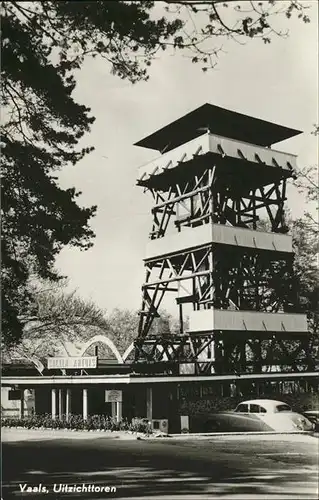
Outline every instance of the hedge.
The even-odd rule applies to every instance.
[[[140,419],[134,419],[130,422],[126,420],[118,422],[114,419],[110,417],[102,415],[91,415],[85,421],[81,415],[71,414],[68,418],[64,415],[60,418],[53,419],[50,414],[38,414],[21,418],[14,418],[10,417],[6,418],[2,418],[1,423],[3,427],[15,428],[20,427],[28,429],[64,429],[79,430],[126,431],[146,433],[150,433],[151,429],[149,424],[147,421]]]

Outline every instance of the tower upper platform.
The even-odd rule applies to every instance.
[[[253,117],[242,114],[207,103],[187,114],[137,142],[135,145],[164,152],[169,151],[203,134],[205,130],[212,134],[260,146],[268,147],[274,144],[298,135],[303,132],[297,130]]]

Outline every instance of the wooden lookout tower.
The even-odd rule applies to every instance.
[[[272,148],[274,144],[302,133],[295,130],[208,104],[204,105],[138,142],[136,145],[159,151],[162,155],[139,169],[138,184],[153,195],[152,227],[144,261],[146,276],[142,289],[142,303],[138,335],[135,344],[135,370],[172,374],[208,374],[261,373],[266,371],[299,372],[311,369],[306,316],[298,307],[298,293],[293,274],[292,238],[288,233],[284,213],[287,180],[295,175],[296,156]],[[179,334],[151,335],[151,327],[154,319],[158,316],[163,298],[170,294],[175,301],[176,311],[180,318],[180,330]]]

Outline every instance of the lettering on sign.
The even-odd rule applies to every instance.
[[[76,369],[97,368],[97,357],[52,357],[47,359],[47,365],[48,369]]]
[[[122,402],[122,390],[106,390],[105,393],[105,402]]]

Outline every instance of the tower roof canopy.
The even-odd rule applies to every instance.
[[[206,103],[150,135],[138,141],[135,145],[164,152],[168,151],[201,135],[207,131],[213,134],[261,146],[271,146],[271,145],[302,133],[301,131],[293,129],[253,117],[242,114],[207,103]]]

